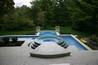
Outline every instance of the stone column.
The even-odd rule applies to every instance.
[[[56,32],[60,33],[60,26],[56,26],[55,28]]]
[[[37,33],[40,32],[40,26],[38,26],[37,25],[36,30]]]

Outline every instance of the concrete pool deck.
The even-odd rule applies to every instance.
[[[34,40],[26,40],[22,46],[18,47],[0,47],[0,65],[51,65],[56,64],[54,65],[58,64],[61,65],[59,64],[63,64],[63,65],[67,63],[67,64],[74,65],[98,65],[98,50],[94,50],[84,51],[78,51],[76,48],[76,51],[72,51],[70,56],[65,57],[55,58],[50,59],[42,58],[30,57],[29,51],[30,52],[31,51],[29,47],[28,48],[28,43],[29,43]],[[74,47],[71,47],[70,50],[73,50]]]

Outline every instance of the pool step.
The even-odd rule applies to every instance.
[[[64,48],[67,48],[68,45],[64,42],[57,44]]]
[[[36,45],[40,45],[40,43],[34,42]]]
[[[66,45],[62,47],[67,48],[68,45],[66,44]]]
[[[36,49],[40,44],[34,42],[30,44],[28,45],[30,45],[32,49]]]
[[[35,49],[37,47],[31,46],[32,49]]]
[[[37,46],[34,42],[33,46],[36,47],[40,46],[38,44]]]

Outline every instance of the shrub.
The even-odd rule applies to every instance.
[[[12,42],[17,42],[18,38],[17,37],[13,37],[12,40]]]
[[[2,41],[5,43],[9,43],[10,38],[9,37],[5,37],[1,39],[3,40]]]
[[[97,41],[97,37],[96,34],[92,34],[94,35],[91,35],[90,40],[95,41],[93,42]]]

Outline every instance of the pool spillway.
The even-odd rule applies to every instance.
[[[39,36],[57,36],[57,33],[54,31],[41,31],[39,34]]]
[[[40,45],[48,42],[53,43],[53,42],[58,44],[59,45],[64,48],[67,48],[68,45],[64,42],[63,38],[55,36],[39,36],[39,37],[35,39],[33,43],[31,44],[31,48],[34,49],[38,47]]]

